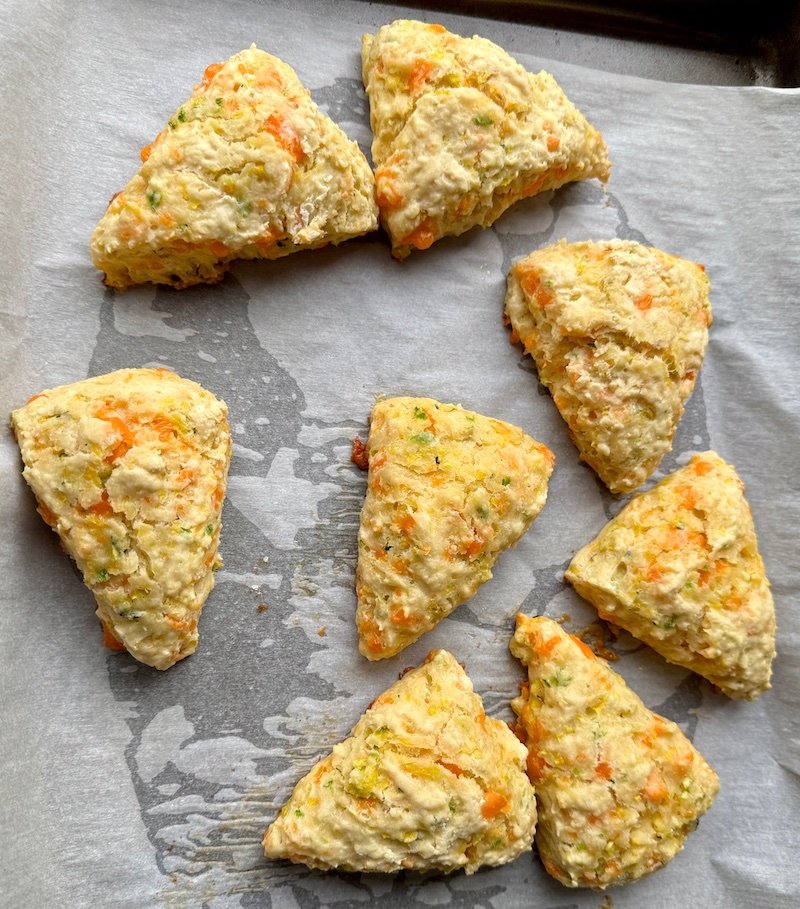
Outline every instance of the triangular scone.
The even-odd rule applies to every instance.
[[[424,249],[444,235],[458,235],[475,226],[489,227],[513,202],[573,181],[594,177],[606,181],[611,171],[603,138],[566,97],[552,75],[546,72],[529,73],[500,47],[481,37],[463,38],[438,25],[400,19],[362,38],[362,75],[370,103],[377,198],[382,222],[391,237],[393,256],[403,259],[414,249]]]
[[[593,540],[576,554],[566,573],[566,579],[599,610],[601,617],[622,627],[672,662],[698,672],[732,698],[753,699],[770,687],[771,666],[775,653],[775,613],[770,588],[758,548],[751,512],[743,494],[743,485],[733,468],[711,451],[694,456],[688,465],[665,478],[652,489],[634,498]]]
[[[427,398],[400,397],[377,402],[372,412],[367,449],[369,468],[367,493],[361,514],[356,582],[358,602],[357,619],[360,652],[371,660],[391,657],[413,642],[470,597],[492,576],[491,569],[500,553],[517,542],[543,507],[554,459],[551,451],[515,426]]]
[[[516,263],[509,274],[506,312],[514,330],[512,341],[518,337],[536,363],[541,381],[548,387],[581,455],[613,493],[628,493],[646,481],[667,452],[704,357],[711,320],[708,279],[700,265],[630,241],[568,243],[562,240]]]
[[[315,868],[362,872],[395,872],[403,869],[475,872],[480,866],[505,864],[531,848],[536,822],[535,793],[525,771],[526,751],[505,723],[487,717],[467,675],[452,655],[442,650],[432,652],[425,663],[405,675],[372,703],[345,741],[335,746],[296,786],[290,798],[264,836],[265,855],[303,863]]]
[[[566,634],[557,623],[545,617],[531,618],[518,614],[517,627],[509,649],[528,667],[528,682],[511,705],[519,718],[518,728],[529,746],[528,769],[536,787],[539,817],[535,843],[548,872],[566,886],[603,888],[635,880],[662,867],[682,849],[687,836],[714,800],[719,787],[717,776],[676,724],[652,713],[618,676],[581,641]]]
[[[357,145],[319,109],[290,66],[253,46],[222,63],[209,66],[190,99],[177,110],[153,143],[142,150],[142,167],[122,192],[116,195],[92,235],[91,249],[94,265],[105,273],[105,284],[119,289],[146,282],[182,287],[220,280],[234,259],[273,259],[298,250],[338,243],[377,228],[373,174]]]
[[[221,512],[230,457],[230,439],[225,404],[198,385],[165,369],[126,369],[42,392],[12,414],[11,422],[22,453],[25,478],[35,494],[41,516],[59,534],[63,547],[75,561],[97,602],[97,612],[110,646],[127,649],[137,660],[163,670],[195,651],[199,613],[213,586],[213,571],[222,564],[217,555]]]

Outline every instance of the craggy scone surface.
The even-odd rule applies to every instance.
[[[35,494],[41,516],[58,533],[65,551],[75,560],[95,598],[108,643],[126,648],[139,661],[163,670],[195,651],[198,637],[197,624],[201,608],[213,586],[213,570],[221,564],[217,556],[221,511],[230,457],[230,439],[225,404],[198,385],[164,369],[125,369],[40,393],[10,416],[23,458],[25,478]]]
[[[346,740],[337,746],[300,781],[264,837],[264,851],[269,858],[284,858],[316,868],[371,872],[392,872],[405,869],[473,872],[483,865],[503,865],[531,848],[536,822],[535,794],[525,771],[526,750],[504,723],[487,717],[467,675],[451,654],[441,650],[432,652],[425,663],[405,675],[372,703]]]
[[[711,320],[708,279],[700,265],[630,241],[568,243],[564,240],[534,252],[514,265],[509,275],[505,310],[513,328],[512,340],[519,339],[536,363],[541,381],[548,387],[581,455],[613,493],[628,493],[646,481],[667,452],[704,357]]]
[[[317,106],[290,66],[253,46],[222,63],[209,66],[190,99],[177,110],[153,143],[142,150],[142,167],[121,193],[116,195],[92,235],[91,249],[94,265],[105,273],[106,284],[119,289],[148,281],[178,287],[220,280],[234,259],[272,259],[302,249],[337,243],[377,228],[373,174],[358,147]]]
[[[576,554],[566,573],[566,579],[597,608],[602,617],[622,627],[663,655],[667,660],[700,673],[730,697],[752,699],[768,688],[775,649],[775,613],[770,588],[758,547],[751,513],[743,493],[743,485],[733,468],[712,451],[693,456],[688,465],[667,477],[651,490],[634,498],[593,540]]]
[[[529,748],[528,771],[536,787],[539,815],[535,844],[548,872],[567,886],[603,888],[636,880],[668,863],[683,847],[698,818],[711,806],[719,787],[717,776],[677,725],[651,712],[617,675],[582,642],[566,634],[557,623],[545,617],[531,618],[518,614],[517,627],[509,649],[527,666],[528,681],[512,705]]]
[[[424,249],[444,235],[458,235],[476,225],[488,226],[517,200],[577,180],[596,177],[606,181],[611,171],[603,138],[568,99],[550,73],[530,74],[499,46],[481,37],[463,38],[438,25],[400,19],[362,38],[362,75],[370,103],[377,198],[382,221],[391,238],[394,256],[404,258],[413,248]]]
[[[399,397],[377,402],[372,412],[367,447],[369,462],[368,486],[360,522],[356,588],[358,598],[357,619],[360,651],[370,659],[389,658],[413,642],[470,597],[488,578],[499,553],[517,542],[543,507],[553,463],[553,453],[515,426],[428,398]]]

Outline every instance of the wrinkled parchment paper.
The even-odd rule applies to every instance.
[[[346,734],[370,700],[433,647],[447,647],[463,661],[490,714],[506,719],[522,672],[506,652],[515,610],[570,617],[569,628],[581,629],[596,617],[561,581],[567,560],[620,508],[578,459],[552,402],[500,323],[505,277],[512,260],[549,241],[631,237],[702,262],[710,273],[715,318],[705,365],[663,473],[710,446],[734,464],[745,481],[776,602],[779,634],[773,689],[754,704],[733,703],[624,635],[617,643],[618,669],[648,705],[680,723],[721,776],[721,794],[679,857],[649,880],[611,892],[614,907],[797,907],[800,903],[798,528],[800,185],[797,177],[800,97],[796,91],[664,84],[541,60],[526,28],[448,16],[436,17],[454,30],[498,39],[531,69],[548,68],[607,139],[614,167],[607,195],[592,181],[521,204],[489,230],[445,241],[399,265],[380,236],[271,263],[240,265],[222,285],[179,292],[142,288],[119,295],[104,289],[88,258],[88,238],[107,201],[137,168],[138,153],[190,92],[205,66],[254,43],[293,65],[318,102],[365,150],[369,143],[368,110],[359,79],[359,35],[403,14],[399,8],[351,2],[109,2],[101,4],[11,0],[0,10],[3,87],[1,294],[2,413],[41,389],[125,366],[164,364],[227,400],[235,443],[222,542],[225,565],[204,611],[197,654],[163,674],[103,648],[90,594],[33,508],[10,433],[2,434],[2,545],[0,801],[0,903],[10,907],[277,907],[347,906],[570,907],[609,906],[602,894],[570,891],[550,879],[533,856],[471,876],[325,875],[262,859],[261,833],[300,776]],[[357,524],[366,478],[348,459],[351,437],[363,431],[376,395],[426,394],[519,424],[558,455],[548,503],[533,527],[473,599],[397,659],[370,665],[356,653],[353,580]]]

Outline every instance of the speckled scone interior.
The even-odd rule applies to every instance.
[[[595,177],[607,181],[610,169],[605,142],[567,97],[549,72],[529,73],[499,46],[481,37],[463,38],[438,25],[399,19],[362,39],[362,75],[370,104],[377,197],[383,223],[391,238],[394,256],[404,258],[413,249],[425,249],[442,236],[459,234],[475,226],[490,226],[514,201],[577,180]]]
[[[519,729],[529,747],[528,770],[536,788],[539,817],[535,843],[547,871],[566,886],[602,888],[637,880],[663,866],[680,851],[698,819],[711,806],[719,787],[717,776],[676,724],[652,713],[605,662],[597,658],[587,646],[546,617],[531,618],[519,615],[510,651],[526,665],[529,680],[511,706],[519,718]]]
[[[751,513],[743,493],[743,485],[733,468],[712,451],[693,456],[688,465],[667,477],[651,490],[634,498],[593,540],[576,554],[566,573],[566,579],[597,608],[602,617],[622,627],[673,662],[701,674],[732,698],[753,699],[770,686],[771,667],[775,653],[775,613],[770,588],[758,547]]]
[[[273,259],[301,249],[320,247],[372,231],[377,225],[373,175],[362,152],[316,105],[292,69],[279,59],[253,47],[209,68],[189,100],[178,109],[151,145],[142,150],[142,167],[121,193],[115,195],[91,238],[92,259],[109,286],[122,289],[134,284],[149,282],[179,287],[220,280],[234,259]]]
[[[361,653],[370,659],[384,659],[401,651],[474,594],[489,577],[498,555],[521,538],[544,504],[553,463],[552,452],[513,425],[427,398],[399,397],[378,402],[373,409],[367,446],[369,462],[368,487],[361,515],[356,582],[358,600],[357,621]]]
[[[451,654],[441,650],[432,652],[424,664],[405,675],[372,703],[346,740],[337,746],[300,781],[264,837],[264,849],[267,857],[287,859],[317,868],[367,872],[395,872],[403,869],[475,872],[481,866],[507,863],[531,847],[536,823],[535,793],[525,771],[526,750],[504,723],[487,717],[467,675]]]
[[[58,533],[64,549],[74,559],[97,602],[97,611],[110,645],[127,649],[137,660],[163,670],[195,651],[198,637],[197,625],[200,611],[213,586],[213,570],[221,565],[218,555],[220,516],[230,457],[230,439],[225,404],[198,385],[164,369],[125,369],[42,392],[12,414],[11,421],[22,454],[25,478],[35,494],[41,516]]]
[[[613,493],[628,493],[646,481],[668,450],[704,357],[711,320],[708,279],[700,265],[630,241],[568,243],[564,240],[534,252],[514,265],[509,274],[505,310],[513,328],[512,340],[519,339],[536,363],[540,379],[548,387],[581,455]]]

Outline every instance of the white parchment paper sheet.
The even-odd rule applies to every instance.
[[[614,167],[608,195],[589,183],[521,204],[489,230],[442,242],[400,266],[380,236],[270,264],[237,266],[222,286],[175,292],[143,287],[118,296],[104,289],[88,258],[88,238],[109,197],[137,167],[138,153],[186,97],[206,66],[254,43],[291,63],[324,109],[367,149],[370,140],[366,102],[359,84],[359,35],[403,14],[401,8],[352,2],[68,2],[7,0],[0,10],[2,85],[0,312],[1,411],[5,414],[41,389],[124,366],[162,363],[202,383],[229,402],[235,444],[222,546],[226,566],[204,611],[198,654],[162,675],[103,649],[89,594],[33,508],[10,433],[0,439],[2,519],[0,810],[0,902],[10,907],[235,907],[358,906],[379,898],[388,906],[597,907],[602,895],[564,890],[529,855],[504,868],[444,878],[321,875],[263,860],[258,845],[263,829],[302,773],[348,731],[370,700],[432,647],[445,646],[463,660],[490,713],[505,718],[521,672],[506,652],[515,610],[570,616],[578,628],[594,616],[560,580],[564,565],[618,507],[577,459],[551,400],[500,324],[505,275],[512,260],[557,238],[632,237],[704,263],[710,276],[715,319],[706,363],[664,471],[683,463],[692,451],[713,446],[744,478],[775,597],[780,629],[773,689],[754,704],[733,703],[624,637],[616,667],[650,706],[679,721],[721,776],[721,795],[677,859],[648,880],[613,892],[614,907],[794,907],[800,904],[800,794],[798,583],[800,260],[800,96],[797,91],[663,84],[542,60],[524,27],[449,16],[437,17],[452,30],[495,38],[531,69],[549,68],[608,141]],[[348,460],[350,439],[361,431],[376,395],[426,394],[517,423],[557,452],[548,504],[534,526],[473,600],[396,660],[370,666],[356,654],[352,581],[364,477]]]

